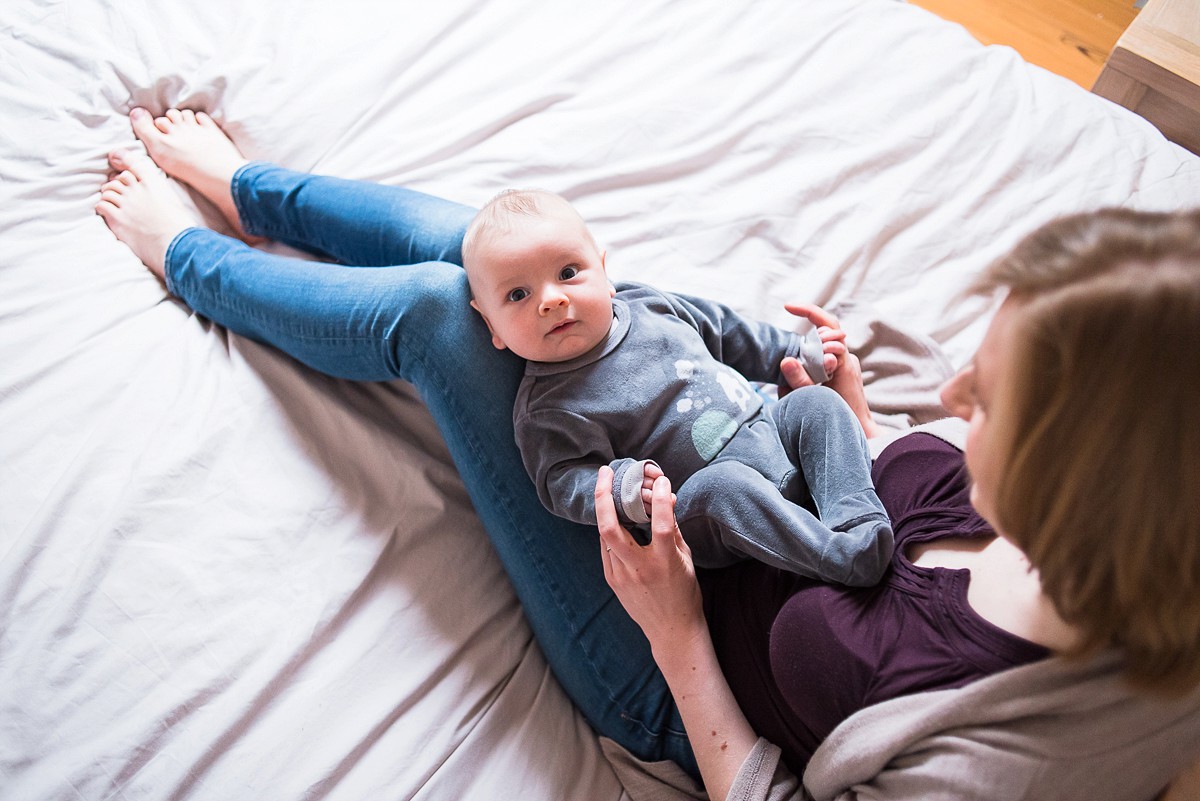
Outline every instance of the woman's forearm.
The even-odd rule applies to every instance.
[[[651,542],[641,547],[618,522],[612,491],[613,471],[607,466],[602,466],[597,477],[595,504],[606,578],[619,600],[647,637],[655,659],[675,699],[709,796],[715,800],[726,798],[736,775],[758,739],[737,703],[719,665],[703,611],[690,551],[679,530],[673,514],[674,500],[668,478],[659,476],[652,488]]]
[[[689,637],[667,639],[659,643],[651,642],[654,657],[661,669],[678,707],[710,798],[716,801],[727,797],[734,779],[758,738],[743,714],[720,668],[711,638],[706,627]]]

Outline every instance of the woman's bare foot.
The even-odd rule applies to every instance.
[[[151,158],[166,174],[191,186],[216,207],[243,240],[251,241],[242,227],[231,191],[231,183],[234,173],[248,161],[212,118],[205,113],[169,108],[162,117],[154,118],[145,108],[134,108],[130,114],[130,120],[135,134],[145,147]]]
[[[168,182],[168,178],[149,159],[137,152],[115,151],[108,158],[117,175],[101,187],[101,198],[95,209],[120,241],[124,242],[153,273],[165,282],[164,266],[167,249],[176,234],[199,223],[185,207]]]

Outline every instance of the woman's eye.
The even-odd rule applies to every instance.
[[[519,288],[510,291],[507,296],[507,300],[511,302],[518,302],[529,296],[529,291]]]
[[[573,265],[563,268],[560,274],[560,280],[569,280],[575,277],[579,273],[579,269]]]

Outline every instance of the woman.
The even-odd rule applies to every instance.
[[[1046,430],[1047,407],[1071,423],[1085,416],[1083,402],[1113,396],[1112,366],[1168,375],[1161,361],[1174,356],[1173,373],[1194,369],[1195,311],[1169,322],[1160,349],[1127,351],[1125,329],[1161,324],[1152,297],[1148,319],[1101,308],[1102,331],[1116,340],[1097,366],[1079,358],[1101,340],[1092,330],[1030,346],[1026,333],[1057,279],[1016,285],[977,359],[947,390],[948,403],[963,416],[971,409],[968,464],[977,481],[970,485],[957,450],[927,435],[902,440],[881,455],[874,473],[881,496],[895,520],[909,526],[887,580],[860,592],[806,582],[750,563],[694,580],[686,550],[675,538],[668,481],[656,486],[656,542],[637,548],[610,519],[602,527],[601,565],[597,565],[594,532],[547,515],[521,468],[512,433],[511,406],[523,364],[492,347],[486,329],[470,312],[459,246],[472,209],[416,193],[294,173],[246,161],[206,115],[170,111],[153,120],[144,110],[131,114],[135,132],[159,166],[212,200],[244,236],[268,236],[358,267],[278,258],[194,226],[153,164],[119,153],[96,210],[169,289],[202,314],[336,376],[368,381],[405,378],[417,386],[439,426],[555,674],[595,728],[639,760],[670,760],[703,777],[712,797],[799,794],[792,772],[814,763],[806,776],[822,798],[846,786],[881,781],[880,793],[923,795],[951,783],[945,761],[904,755],[911,746],[927,756],[938,742],[971,780],[1002,763],[1005,772],[983,794],[1017,785],[1066,798],[1054,782],[1063,755],[1032,764],[1021,758],[1064,739],[1057,731],[1018,731],[1018,741],[975,750],[987,737],[947,736],[921,726],[943,725],[956,731],[990,723],[966,717],[955,700],[981,689],[1002,701],[1013,694],[1059,704],[1056,716],[1073,724],[1097,718],[1092,704],[1065,701],[1051,690],[1104,682],[1123,669],[1145,686],[1177,693],[1164,708],[1151,693],[1114,690],[1106,697],[1131,723],[1109,744],[1129,798],[1143,798],[1160,789],[1200,748],[1197,614],[1173,623],[1176,611],[1199,595],[1198,508],[1185,509],[1197,469],[1185,432],[1126,431],[1103,420],[1072,467],[1057,424]],[[1126,261],[1198,263],[1198,222],[1192,218],[1123,220],[1168,252]],[[1084,482],[1102,464],[1101,487],[1080,487],[1112,505],[1098,520],[1072,520],[1055,502],[1037,499],[1042,465],[1066,465],[1047,478],[1050,491]],[[835,762],[847,725],[900,705],[884,726],[896,747],[850,749],[879,759],[878,765]],[[1141,418],[1140,402],[1156,404],[1172,423],[1186,414],[1180,399],[1195,382],[1159,388],[1153,395],[1113,405],[1123,426]],[[1116,648],[1128,664],[1102,664],[1098,677],[1075,677],[1047,654]],[[855,359],[847,357],[832,383],[869,427]],[[1088,771],[1072,788],[1114,787],[1116,782],[1087,760]],[[1155,284],[1161,270],[1143,270],[1126,282],[1130,308],[1142,284]],[[1170,743],[1124,736],[1136,723],[1170,734]],[[1171,502],[1126,510],[1119,499],[1150,497],[1152,489]],[[1195,282],[1162,290],[1195,302]],[[971,499],[1005,537],[997,538],[969,506]],[[608,474],[601,474],[596,500],[609,504]],[[1062,388],[1065,398],[1035,396],[1042,385]],[[905,705],[915,698],[937,714],[913,714]],[[836,323],[817,309],[800,309],[822,325]],[[1093,609],[1113,587],[1120,602]],[[1153,637],[1148,645],[1135,636],[1148,620]],[[1165,461],[1137,461],[1134,446]],[[997,730],[1014,737],[1007,718],[993,721]],[[1064,373],[1081,364],[1090,383]],[[1018,603],[993,591],[1016,586]],[[863,648],[887,637],[889,647],[868,653]],[[1116,557],[1129,554],[1130,569],[1117,570]],[[781,752],[757,737],[764,734],[785,747]],[[1167,549],[1167,559],[1155,559],[1152,544]],[[1115,609],[1118,626],[1099,626]],[[1016,513],[1033,508],[1033,525]]]
[[[999,535],[980,542],[954,537],[910,544],[907,556],[914,564],[964,565],[972,570],[969,602],[984,618],[1062,656],[971,687],[993,703],[1021,697],[1026,704],[1011,715],[942,698],[911,696],[926,732],[880,749],[888,759],[919,753],[925,767],[910,764],[899,784],[916,797],[953,789],[956,796],[1002,797],[1001,788],[1023,797],[1149,797],[1172,773],[1141,783],[1166,761],[1161,726],[1180,724],[1177,735],[1189,738],[1182,754],[1196,753],[1200,638],[1200,508],[1194,488],[1200,484],[1200,432],[1185,423],[1200,376],[1200,213],[1174,216],[1110,212],[1062,219],[1029,237],[981,278],[977,290],[1010,290],[972,363],[943,388],[943,403],[953,414],[969,421],[966,449],[971,504]],[[655,487],[657,544],[636,549],[605,506],[606,575],[627,609],[644,629],[691,732],[712,733],[692,739],[707,788],[723,798],[757,739],[721,681],[685,546],[673,532],[668,482]],[[892,485],[896,444],[875,464],[879,489],[900,533],[909,522]],[[1171,376],[1172,382],[1152,389],[1116,377],[1134,364],[1147,376]],[[950,714],[958,743],[942,741],[942,754],[932,752],[938,714]],[[906,714],[901,704],[866,721]],[[1011,758],[1018,745],[1033,750],[1032,759]],[[1050,736],[1029,733],[1033,715]],[[608,500],[608,476],[603,476],[596,493]],[[1101,710],[1094,717],[1076,712],[1088,703]],[[844,784],[874,779],[869,768]],[[990,785],[982,766],[990,766],[999,783]],[[1036,746],[1065,752],[1057,757],[1038,753]],[[1113,729],[1126,729],[1125,746]],[[1045,703],[1029,697],[1043,690]]]

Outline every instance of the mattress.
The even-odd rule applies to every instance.
[[[7,0],[0,26],[0,597],[0,797],[16,799],[620,799],[624,794],[591,732],[550,673],[435,428],[410,386],[336,381],[210,323],[174,300],[93,212],[110,149],[136,146],[126,118],[130,107],[207,109],[247,155],[297,169],[416,188],[475,205],[512,186],[549,188],[573,200],[607,251],[610,276],[719,299],[748,315],[791,328],[784,301],[815,301],[837,310],[863,360],[870,399],[886,424],[901,428],[939,417],[936,388],[976,347],[994,302],[960,295],[980,269],[1040,223],[1064,213],[1113,205],[1159,210],[1200,205],[1200,162],[1134,115],[916,8],[887,0],[616,0],[602,4],[464,0],[404,4],[366,0],[160,0]],[[182,189],[181,196],[220,230],[216,212]]]

